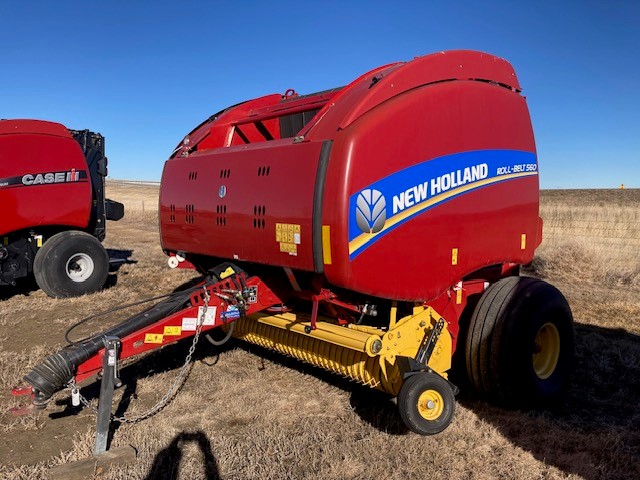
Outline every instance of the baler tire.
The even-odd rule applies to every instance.
[[[404,424],[413,432],[422,435],[432,435],[440,433],[448,427],[452,420],[455,412],[455,398],[454,393],[449,383],[437,374],[431,373],[417,373],[410,376],[404,381],[397,398],[397,404],[400,416]]]
[[[109,272],[109,258],[107,252],[98,239],[85,232],[69,230],[59,233],[46,240],[35,256],[33,269],[37,284],[49,297],[60,298],[73,297],[95,292],[101,289],[104,285]]]
[[[568,387],[574,356],[574,339],[572,314],[565,297],[553,286],[541,280],[527,277],[507,277],[491,285],[483,294],[473,312],[467,333],[465,348],[466,370],[470,382],[481,395],[507,407],[518,408],[546,407],[560,399]],[[547,358],[537,358],[544,353]]]

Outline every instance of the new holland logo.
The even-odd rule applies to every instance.
[[[361,231],[365,233],[376,233],[382,230],[385,224],[386,218],[386,200],[380,191],[372,189],[364,189],[358,196],[356,202],[356,222]]]

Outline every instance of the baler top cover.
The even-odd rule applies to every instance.
[[[482,52],[448,51],[383,66],[366,73],[344,87],[302,96],[291,92],[269,95],[232,106],[209,118],[183,139],[164,166],[160,198],[161,241],[165,250],[199,258],[210,257],[285,267],[323,275],[330,284],[370,295],[401,300],[425,300],[435,297],[457,281],[486,266],[503,263],[529,263],[539,240],[537,156],[528,110],[513,69],[507,61]]]

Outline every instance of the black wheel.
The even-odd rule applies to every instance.
[[[407,378],[401,388],[397,400],[398,407],[401,418],[405,424],[411,431],[423,435],[431,435],[439,433],[446,429],[453,419],[455,408],[455,399],[453,391],[448,382],[438,375],[431,373],[417,373]]]
[[[57,234],[48,239],[38,251],[34,260],[34,276],[39,287],[49,296],[59,298],[72,297],[94,292],[102,288],[108,275],[109,267],[109,257],[101,243],[94,237],[84,232],[76,231],[66,231]]]
[[[489,287],[478,302],[470,321],[465,348],[467,374],[472,384],[479,393],[504,405],[518,408],[545,407],[559,399],[567,388],[572,370],[574,354],[574,339],[572,314],[565,298],[555,287],[541,280],[523,277],[507,277]]]

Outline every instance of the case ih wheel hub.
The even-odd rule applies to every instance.
[[[533,365],[536,375],[543,380],[549,378],[555,370],[560,356],[560,335],[556,326],[552,323],[548,322],[541,326],[535,337],[534,344],[534,352],[532,356]]]
[[[66,273],[71,280],[78,283],[86,281],[92,274],[94,270],[94,263],[91,257],[84,253],[77,253],[70,257],[66,264]]]
[[[418,410],[421,416],[427,420],[432,421],[437,419],[441,416],[444,409],[444,400],[441,394],[435,390],[430,389],[423,392],[418,399]]]

